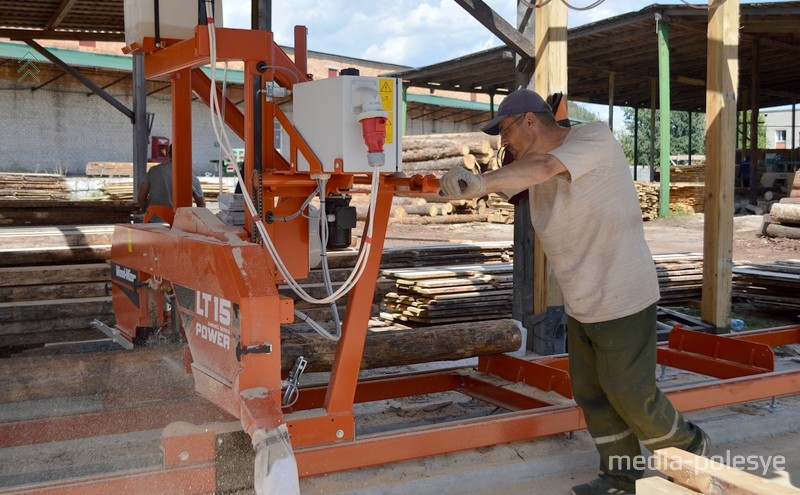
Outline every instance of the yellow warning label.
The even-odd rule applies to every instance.
[[[394,79],[379,79],[379,89],[382,107],[385,111],[389,112],[389,117],[386,123],[386,138],[385,142],[388,144],[393,144],[393,120],[394,116],[393,114],[394,90]]]

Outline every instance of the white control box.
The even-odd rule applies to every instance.
[[[199,7],[197,0],[161,0],[159,4],[159,21],[160,37],[167,39],[188,39],[194,37],[194,29],[198,22]],[[141,46],[145,37],[155,37],[155,8],[153,0],[125,0],[123,4],[124,8],[125,34],[126,45],[131,46],[135,43]],[[223,27],[223,17],[222,0],[216,0],[214,4],[214,22],[217,27]]]
[[[321,163],[324,172],[334,172],[337,158],[342,161],[342,171],[347,173],[380,172],[396,172],[402,170],[402,135],[399,122],[402,97],[402,87],[399,79],[347,75],[295,84],[293,88],[293,124],[306,141]],[[377,98],[381,108],[388,113],[384,150],[385,160],[383,166],[373,167],[368,164],[367,158],[368,150],[363,137],[362,128],[358,118],[366,106]],[[299,172],[310,172],[309,162],[298,152],[296,167]]]

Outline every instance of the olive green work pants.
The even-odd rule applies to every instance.
[[[685,449],[691,444],[696,434],[696,427],[685,420],[668,399],[656,386],[656,318],[657,306],[653,305],[639,312],[619,319],[596,323],[583,323],[568,317],[568,347],[571,382],[575,401],[583,410],[587,426],[601,457],[600,470],[613,479],[624,489],[633,490],[635,480],[643,476],[640,442],[650,450],[673,446]]]

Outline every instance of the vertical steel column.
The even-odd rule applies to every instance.
[[[144,54],[135,52],[132,57],[133,104],[133,159],[133,182],[134,186],[133,199],[138,202],[139,185],[146,175],[147,149],[148,136],[146,106],[146,82],[144,78]]]
[[[192,134],[191,67],[174,73],[172,77],[172,140],[173,145],[172,166],[172,182],[173,208],[186,207],[192,207]]]
[[[658,41],[659,69],[659,98],[660,120],[660,194],[659,217],[664,218],[669,216],[670,194],[670,151],[671,147],[670,134],[670,81],[669,37],[668,25],[660,14],[656,14]]]

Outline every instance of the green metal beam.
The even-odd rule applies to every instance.
[[[659,93],[660,127],[660,194],[659,217],[664,218],[669,217],[670,194],[669,196],[670,178],[670,90],[669,49],[668,37],[669,33],[668,24],[657,14],[658,53],[659,67]]]

